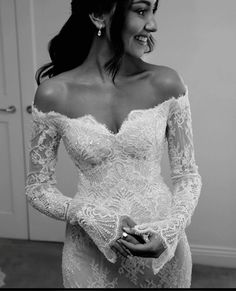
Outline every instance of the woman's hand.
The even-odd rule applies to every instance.
[[[150,234],[149,236],[149,240],[145,243],[133,243],[125,238],[119,240],[119,243],[126,248],[127,251],[131,253],[131,255],[135,256],[153,258],[158,258],[162,253],[165,249],[160,238],[154,234]],[[129,229],[125,229],[128,234],[129,232],[129,235],[133,235],[135,234],[135,230],[131,228]]]
[[[111,249],[117,253],[118,253],[125,257],[130,256],[132,256],[131,252],[123,245],[120,242],[123,232],[124,234],[124,229],[128,229],[132,228],[137,224],[128,216],[122,216],[120,219],[120,227],[119,232],[121,236],[121,237],[116,240],[111,246]],[[126,238],[125,239],[126,241],[131,243],[135,245],[137,244],[141,244],[145,243],[145,242],[141,235],[138,235],[134,233],[132,234],[127,234]]]

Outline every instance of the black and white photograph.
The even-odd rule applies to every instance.
[[[236,0],[0,0],[0,289],[25,289],[29,288],[60,289],[150,289],[184,288],[189,289],[221,289],[236,288],[236,194],[235,187],[236,139],[235,135],[236,113]]]

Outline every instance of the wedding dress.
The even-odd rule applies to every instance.
[[[32,104],[32,136],[30,146],[30,166],[26,183],[26,193],[29,203],[41,212],[55,219],[66,221],[66,235],[63,248],[62,265],[64,287],[70,288],[151,288],[190,287],[192,265],[190,248],[184,229],[189,225],[201,191],[201,179],[195,162],[190,105],[186,85],[186,93],[178,98],[173,97],[150,109],[132,110],[122,124],[118,133],[113,132],[89,114],[76,118],[70,118],[56,111],[42,112]],[[125,215],[130,217],[136,222],[135,231],[148,239],[148,234],[153,233],[160,238],[165,249],[159,258],[145,258],[133,256],[126,258],[116,254],[110,247],[111,243],[121,235],[119,220]],[[59,144],[62,138],[66,150],[76,166],[78,177],[78,189],[73,199],[63,195],[56,186],[55,169]],[[173,188],[172,192],[163,180],[160,165],[164,149],[167,142]]]

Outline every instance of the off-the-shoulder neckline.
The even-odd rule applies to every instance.
[[[33,100],[31,104],[32,109],[32,113],[37,114],[38,116],[46,118],[50,116],[51,117],[59,117],[64,119],[73,121],[78,120],[84,119],[85,118],[89,118],[91,119],[98,124],[105,127],[109,132],[111,135],[115,136],[119,135],[124,125],[129,119],[129,118],[133,113],[137,112],[141,112],[154,111],[158,109],[159,109],[166,104],[171,103],[169,102],[174,101],[178,103],[182,103],[184,100],[188,100],[188,88],[185,84],[185,93],[180,95],[179,97],[175,97],[173,96],[162,102],[152,107],[145,109],[135,109],[131,110],[121,124],[119,129],[117,133],[115,133],[111,130],[109,128],[106,124],[98,121],[96,117],[91,114],[85,114],[81,116],[77,117],[70,117],[62,113],[51,110],[47,112],[44,112],[35,107]]]

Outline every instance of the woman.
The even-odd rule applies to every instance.
[[[72,0],[72,15],[60,32],[50,43],[49,50],[52,62],[39,70],[37,80],[39,85],[32,106],[33,121],[30,158],[30,170],[27,177],[26,194],[31,205],[46,215],[67,222],[66,235],[63,251],[63,279],[65,287],[96,288],[119,287],[133,288],[190,287],[192,266],[189,246],[185,232],[197,203],[201,187],[201,181],[195,161],[194,154],[190,108],[187,88],[177,73],[171,68],[147,64],[140,58],[146,53],[152,50],[154,44],[152,35],[156,30],[155,13],[158,6],[158,0]],[[73,199],[65,196],[56,188],[55,168],[57,153],[61,138],[67,151],[77,168],[78,174],[78,191]],[[174,188],[173,194],[164,182],[160,172],[160,163],[166,141],[168,148],[172,179]]]

